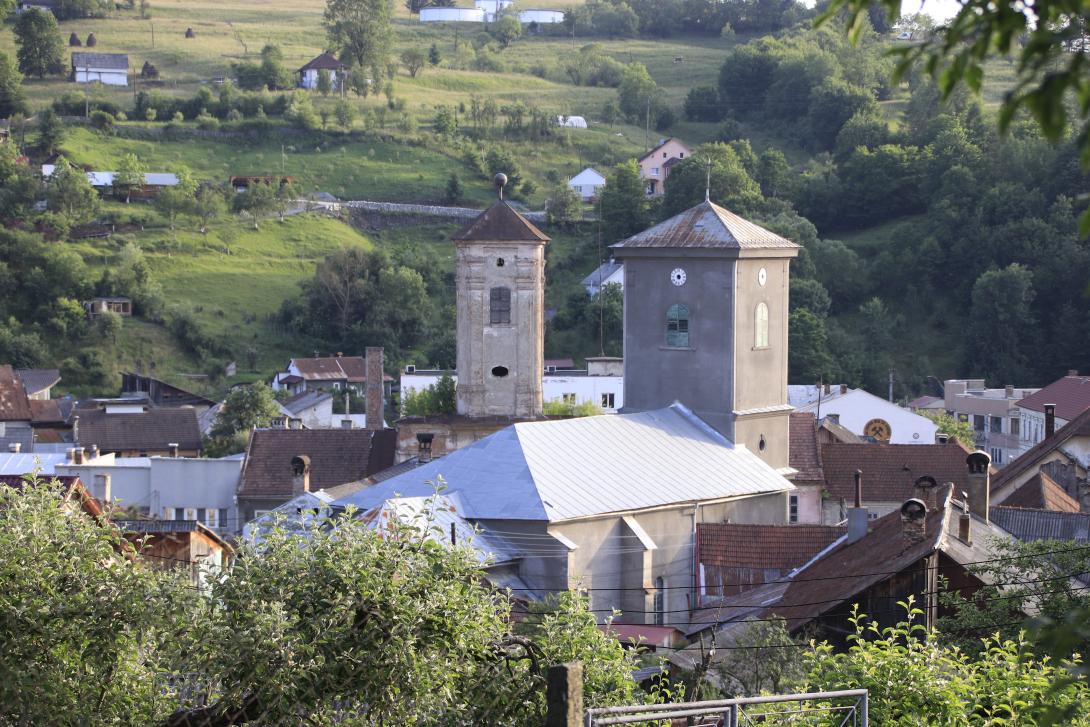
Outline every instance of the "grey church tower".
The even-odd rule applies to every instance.
[[[790,407],[787,400],[789,263],[798,254],[799,246],[707,201],[612,246],[614,257],[624,263],[624,313],[625,411],[652,410],[680,401],[726,437],[749,448],[778,470],[788,467]]]
[[[468,417],[502,416],[520,418],[536,418],[542,414],[543,404],[542,392],[544,324],[544,247],[550,239],[501,198],[506,176],[496,175],[501,199],[453,237],[456,251],[457,369],[458,374],[457,401],[458,414]]]

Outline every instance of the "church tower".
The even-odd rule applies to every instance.
[[[502,199],[506,176],[498,173],[495,179],[500,199],[453,237],[456,252],[457,368],[458,373],[457,402],[458,414],[469,417],[504,416],[519,418],[534,418],[542,415],[543,403],[542,393],[544,324],[544,246],[550,239]]]
[[[790,407],[787,401],[789,266],[800,246],[707,201],[612,246],[614,257],[624,263],[624,313],[625,411],[650,410],[681,402],[727,438],[744,445],[776,469],[788,468]]]

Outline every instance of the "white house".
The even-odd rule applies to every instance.
[[[851,389],[846,386],[789,385],[788,390],[789,403],[799,411],[813,413],[819,418],[834,416],[839,424],[858,436],[872,438],[878,442],[894,444],[933,444],[936,440],[937,425],[929,419],[860,389]]]
[[[565,12],[560,10],[542,9],[527,9],[519,12],[518,17],[519,21],[524,24],[534,23],[541,24],[556,24],[563,23],[565,18]]]
[[[479,7],[471,8],[443,7],[428,7],[420,10],[419,15],[420,22],[485,22],[487,13]]]
[[[559,115],[557,118],[559,126],[566,128],[573,128],[584,129],[589,128],[585,117],[579,116],[569,116]]]
[[[347,66],[328,53],[323,52],[298,70],[299,78],[298,85],[303,88],[310,89],[317,89],[320,71],[324,70],[329,72],[333,89],[338,89]]]
[[[77,83],[101,82],[106,85],[121,86],[128,86],[129,61],[127,54],[109,54],[82,52],[73,52],[71,57],[72,73],[72,80]]]
[[[618,357],[588,357],[587,369],[547,371],[543,376],[543,401],[548,402],[553,401],[576,404],[591,403],[601,407],[605,413],[614,413],[623,406],[623,360]],[[456,372],[437,370],[420,370],[410,366],[401,374],[400,385],[403,398],[409,391],[419,391],[436,384],[443,375],[448,374],[457,381]]]
[[[174,173],[149,172],[144,175],[145,186],[154,187],[175,186],[180,182]],[[98,171],[90,171],[86,173],[89,182],[96,188],[107,188],[112,187],[116,173],[111,171],[102,172]],[[41,168],[43,179],[49,179],[55,171],[55,164],[43,164]]]
[[[596,296],[602,286],[611,284],[620,286],[623,291],[624,281],[624,265],[611,259],[598,267],[589,275],[583,279],[582,284],[590,297]]]
[[[590,166],[570,179],[567,185],[577,192],[584,201],[588,201],[596,198],[600,189],[606,185],[606,178]],[[567,117],[570,119],[579,117]]]

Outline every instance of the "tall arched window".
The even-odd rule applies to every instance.
[[[655,592],[653,597],[654,603],[653,607],[655,618],[655,624],[660,626],[665,625],[665,582],[663,577],[659,577],[655,579]]]
[[[755,311],[755,342],[754,344],[756,348],[766,348],[769,344],[768,326],[769,313],[767,303],[761,302],[757,304]]]
[[[667,317],[666,346],[686,348],[690,346],[689,329],[689,309],[687,305],[681,304],[674,304],[669,308]]]
[[[490,324],[509,324],[511,321],[511,292],[509,288],[505,287],[495,287],[490,289]]]

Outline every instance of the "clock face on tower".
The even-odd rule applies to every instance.
[[[767,281],[767,270],[762,267],[758,273],[758,284],[763,287]]]
[[[682,286],[686,282],[687,276],[683,268],[675,268],[670,275],[670,279],[673,285],[678,286]]]
[[[891,427],[889,423],[882,419],[877,418],[868,421],[864,428],[864,435],[869,436],[880,442],[889,442],[891,437]]]

